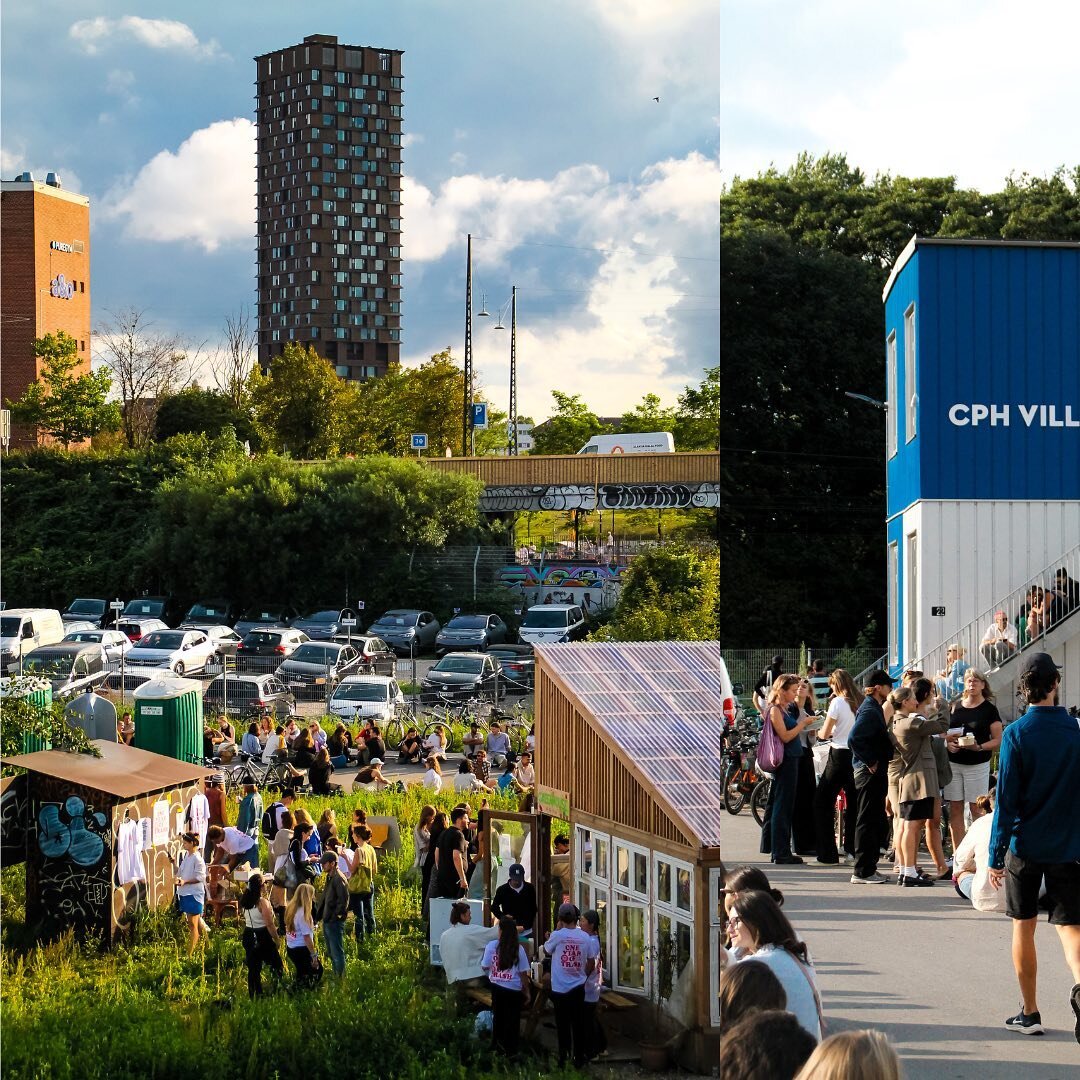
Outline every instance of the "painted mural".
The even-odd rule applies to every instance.
[[[681,484],[630,484],[511,486],[488,486],[480,499],[480,510],[487,513],[546,510],[564,511],[579,510],[588,512],[599,509],[622,510],[649,509],[687,509],[712,508],[720,506],[720,484],[710,482]]]
[[[498,576],[498,583],[520,593],[526,606],[546,603],[580,603],[589,610],[602,610],[615,606],[621,587],[621,577],[626,567],[568,562],[552,562],[541,565],[520,564],[502,568]]]
[[[25,862],[27,849],[28,787],[26,774],[0,778],[0,862],[5,866]]]

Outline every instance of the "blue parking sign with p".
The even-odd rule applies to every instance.
[[[428,436],[424,433],[413,433],[411,436],[411,445],[414,450],[422,450],[427,448]]]
[[[486,402],[474,402],[472,406],[472,423],[474,428],[487,428],[487,409],[488,407]]]

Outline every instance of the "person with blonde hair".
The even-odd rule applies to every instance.
[[[286,909],[285,920],[287,953],[295,969],[297,986],[310,989],[318,982],[323,973],[314,938],[314,920],[312,910],[315,892],[311,884],[304,882],[299,885]]]
[[[854,724],[861,697],[852,677],[845,669],[837,668],[828,677],[828,686],[832,693],[825,720],[818,737],[821,742],[831,740],[826,766],[817,784],[814,807],[815,815],[817,861],[824,864],[837,864],[840,860],[834,827],[834,810],[837,797],[841,790],[845,791],[847,805],[843,824],[845,856],[853,855],[857,804],[851,751],[848,745],[848,737]]]
[[[808,751],[799,737],[813,718],[802,714],[798,702],[804,698],[808,688],[806,680],[792,674],[785,674],[776,679],[768,695],[762,717],[763,723],[771,724],[774,731],[784,745],[784,757],[774,776],[769,795],[761,837],[760,852],[771,855],[771,862],[779,864],[801,864],[803,859],[791,851],[791,836],[799,769],[799,758]]]
[[[874,1029],[834,1034],[819,1044],[794,1080],[900,1080],[901,1074],[898,1056],[886,1037]]]
[[[896,753],[888,765],[890,779],[895,778],[898,801],[895,809],[901,821],[898,844],[897,861],[899,868],[898,884],[904,887],[932,886],[933,878],[918,873],[916,865],[919,838],[925,822],[933,816],[934,800],[938,793],[937,768],[931,743],[931,736],[944,733],[950,723],[946,717],[928,717],[919,713],[916,691],[911,687],[900,687],[890,693],[889,698],[894,712],[890,735]]]

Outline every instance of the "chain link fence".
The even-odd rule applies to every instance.
[[[879,659],[884,650],[880,648],[815,647],[801,644],[797,646],[748,649],[722,649],[723,655],[732,683],[743,688],[738,694],[744,703],[748,703],[754,687],[763,671],[771,665],[774,656],[782,655],[784,671],[803,674],[814,661],[819,659],[824,662],[826,673],[838,668],[844,668],[854,677]]]

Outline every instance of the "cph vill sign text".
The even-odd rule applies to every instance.
[[[970,404],[956,403],[948,409],[948,419],[957,427],[987,425],[993,427],[1008,427],[1014,421],[1027,427],[1058,428],[1080,428],[1080,408],[1072,405],[1048,404],[1014,405],[1006,404]]]

